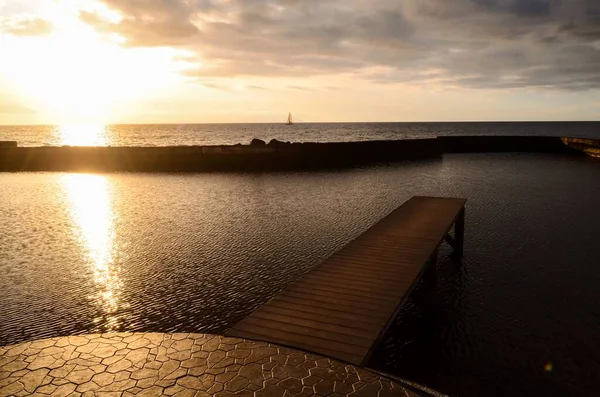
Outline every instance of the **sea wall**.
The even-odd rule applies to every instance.
[[[0,148],[0,171],[95,171],[184,172],[205,171],[258,171],[347,167],[382,161],[394,161],[441,156],[442,152],[438,139],[420,140],[352,142],[344,143],[282,143],[223,146],[124,147],[32,147]]]
[[[529,136],[446,136],[437,138],[442,141],[442,144],[444,153],[480,153],[503,152],[551,152],[576,153],[572,149],[565,145],[561,139],[557,137]]]
[[[235,171],[266,171],[349,167],[378,162],[388,162],[439,157],[446,153],[501,152],[553,152],[581,154],[579,149],[568,146],[561,138],[547,137],[516,137],[460,136],[456,137],[441,137],[434,139],[326,143],[288,143],[273,141],[268,144],[258,140],[249,145],[211,146],[129,147],[20,147],[0,145],[0,171],[110,171],[165,172]]]

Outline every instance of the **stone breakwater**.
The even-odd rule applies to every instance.
[[[553,152],[582,154],[581,147],[555,137],[471,136],[456,136],[430,139],[323,143],[291,143],[274,140],[268,143],[255,139],[248,145],[210,146],[132,147],[19,147],[14,143],[0,145],[0,171],[118,171],[141,172],[194,172],[217,171],[272,171],[352,167],[377,162],[389,162],[440,157],[445,153],[501,152]],[[600,141],[591,140],[600,146]]]

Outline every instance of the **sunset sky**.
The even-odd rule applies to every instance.
[[[298,121],[577,120],[600,120],[600,2],[596,0],[129,0],[0,0],[0,124],[45,124],[85,122],[122,123],[262,122],[283,121],[291,110]]]

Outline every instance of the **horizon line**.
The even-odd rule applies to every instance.
[[[600,122],[600,119],[596,120],[446,120],[424,121],[295,121],[293,125],[310,124],[425,124],[458,123],[554,123],[591,123]],[[219,125],[252,124],[260,125],[261,124],[277,124],[286,125],[286,122],[277,121],[271,122],[266,121],[262,122],[158,122],[128,123],[123,122],[113,123],[89,122],[72,122],[49,124],[44,123],[24,124],[0,124],[0,127],[49,127],[67,125],[96,125],[115,126],[138,125]]]

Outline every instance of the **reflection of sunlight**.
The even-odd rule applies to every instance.
[[[60,135],[59,140],[60,144],[74,146],[105,146],[108,144],[108,140],[106,130],[106,126],[102,124],[68,124],[66,125],[60,125],[58,131]]]
[[[114,231],[113,214],[111,206],[108,181],[104,176],[88,174],[70,174],[64,176],[62,181],[67,193],[73,220],[78,229],[79,240],[86,253],[86,262],[92,266],[93,275],[98,291],[92,298],[98,306],[102,314],[102,318],[95,321],[103,320],[106,330],[114,330],[117,326],[117,312],[119,308],[119,295],[121,284],[119,277],[119,270],[113,262]]]

